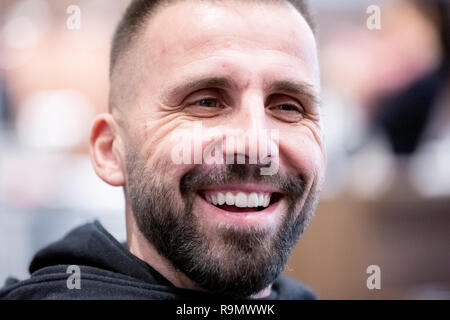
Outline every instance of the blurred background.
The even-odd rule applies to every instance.
[[[450,137],[449,0],[333,1],[309,1],[316,16],[323,85],[322,105],[328,155],[327,181],[316,216],[297,246],[284,272],[312,287],[321,299],[450,299]],[[88,138],[91,121],[96,114],[107,110],[109,48],[113,30],[128,2],[116,0],[1,0],[0,5],[0,285],[8,275],[26,279],[28,264],[37,250],[61,237],[78,224],[97,219],[119,240],[125,240],[124,202],[122,190],[105,185],[94,173],[88,156]],[[369,290],[366,285],[369,265],[378,265],[381,271],[381,289]],[[380,9],[380,29],[373,26],[374,11],[366,10],[373,5]],[[80,25],[74,17],[79,14]]]

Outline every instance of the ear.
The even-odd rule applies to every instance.
[[[95,171],[100,178],[107,183],[113,186],[123,186],[125,182],[125,175],[122,164],[123,148],[121,148],[121,141],[118,132],[117,124],[111,114],[107,113],[103,113],[98,115],[95,119],[92,126],[90,140],[90,152],[91,158]]]

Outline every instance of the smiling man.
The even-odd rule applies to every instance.
[[[165,299],[226,297],[237,298],[310,299],[315,297],[302,286],[280,275],[294,245],[313,216],[325,168],[325,159],[318,105],[319,73],[316,44],[303,1],[218,0],[154,1],[132,1],[116,32],[111,53],[110,88],[110,112],[98,115],[92,127],[91,140],[91,155],[96,174],[108,184],[125,188],[127,241],[124,246],[111,237],[98,222],[82,226],[38,253],[31,264],[32,278],[22,282],[9,281],[9,286],[0,295],[7,298],[98,298]],[[184,161],[174,161],[181,138]],[[79,274],[66,274],[69,265],[80,266]],[[205,149],[216,161],[205,161]],[[274,164],[276,170],[263,171]]]

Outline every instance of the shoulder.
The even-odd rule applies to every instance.
[[[168,288],[155,284],[146,283],[125,275],[86,266],[80,266],[81,274],[79,280],[80,286],[74,286],[74,281],[73,274],[67,273],[68,265],[59,265],[42,269],[32,274],[30,278],[22,281],[15,279],[9,278],[6,282],[4,287],[0,289],[0,300],[64,300],[117,299],[173,299],[176,295]]]

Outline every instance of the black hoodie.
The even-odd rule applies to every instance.
[[[126,247],[109,234],[98,221],[80,226],[69,233],[64,238],[39,251],[32,260],[29,269],[31,277],[23,281],[11,278],[7,278],[5,287],[0,290],[0,299],[144,299],[163,300],[192,299],[210,300],[220,297],[198,291],[177,288],[146,263],[129,252]],[[265,299],[281,300],[314,299],[315,297],[310,291],[295,282],[281,276],[274,282],[270,296]],[[68,289],[68,278],[72,275],[67,273],[69,265],[76,265],[80,267],[81,289]]]

